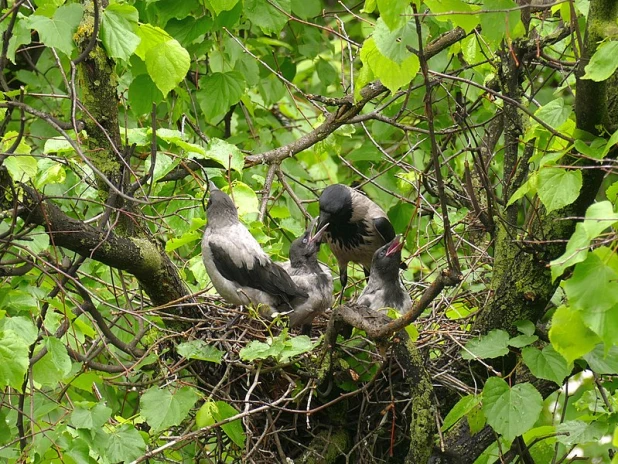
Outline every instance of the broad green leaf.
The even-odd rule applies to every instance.
[[[589,423],[579,420],[570,420],[557,425],[556,430],[557,434],[556,438],[559,442],[569,446],[572,445],[581,445],[592,442],[597,443],[603,435],[607,433],[608,426],[597,421]]]
[[[35,14],[28,17],[25,21],[27,26],[36,30],[39,34],[40,41],[47,46],[56,48],[69,57],[75,47],[73,40],[73,35],[81,19],[83,12],[81,5],[77,4],[70,4],[59,7],[51,18],[44,16]]]
[[[506,355],[509,351],[508,347],[509,335],[506,331],[498,329],[497,330],[493,330],[484,336],[472,340],[467,343],[464,350],[462,350],[462,358],[469,360],[477,358],[485,359],[488,358],[494,358]]]
[[[483,388],[483,411],[487,419],[487,423],[507,440],[512,441],[518,436],[529,430],[537,420],[543,408],[543,400],[541,394],[529,383],[518,384],[511,388],[503,379],[496,377],[490,377]]]
[[[237,4],[239,0],[210,0],[210,4],[213,8],[216,15],[218,15],[223,11],[229,11]]]
[[[444,420],[441,430],[444,432],[450,428],[463,417],[478,406],[481,402],[481,396],[473,395],[469,395],[462,397],[448,413]]]
[[[166,242],[165,247],[166,252],[170,252],[175,250],[189,243],[195,242],[201,239],[202,235],[197,231],[189,231],[178,237],[172,238]]]
[[[27,182],[34,177],[35,177],[38,171],[38,164],[35,157],[27,155],[18,155],[14,154],[8,156],[4,162],[4,165],[9,173],[9,174],[14,181]]]
[[[18,48],[22,45],[27,45],[31,43],[31,31],[28,27],[26,18],[22,19],[17,19],[15,26],[12,32],[7,51],[7,58],[15,65],[15,54]]]
[[[146,445],[140,433],[136,430],[134,426],[126,423],[109,433],[106,449],[106,458],[111,462],[126,462],[134,460],[143,455],[146,449]]]
[[[191,153],[191,157],[196,158],[203,158],[215,160],[227,169],[228,167],[238,172],[241,172],[244,166],[244,155],[237,147],[223,140],[212,137],[203,155],[195,152]]]
[[[148,73],[156,85],[165,97],[180,82],[185,78],[190,66],[190,57],[187,51],[182,47],[178,41],[174,39],[162,43],[157,46],[150,49],[146,52],[145,60]]]
[[[279,34],[288,21],[288,16],[283,12],[291,13],[291,0],[245,0],[244,7],[244,14],[250,21],[261,29],[264,34],[268,35]]]
[[[569,308],[565,306],[560,306],[554,313],[551,326],[549,333],[549,337],[554,349],[564,357],[569,364],[575,360],[590,352],[600,341],[599,337],[585,325],[580,315],[580,312]]]
[[[47,139],[44,144],[43,153],[47,154],[54,153],[58,153],[58,154],[74,152],[74,149],[70,142],[63,136],[59,136],[57,137],[52,137]]]
[[[292,13],[297,16],[301,18],[306,20],[313,17],[318,16],[321,12],[321,6],[320,2],[309,2],[302,0],[291,0],[291,5]]]
[[[256,340],[252,340],[244,347],[240,350],[239,355],[240,359],[247,361],[253,361],[257,359],[266,359],[271,356],[276,356],[278,353],[278,351],[272,348],[269,344]]]
[[[140,40],[139,44],[134,53],[139,56],[142,60],[146,61],[146,55],[151,49],[156,48],[168,41],[174,40],[166,31],[158,27],[147,24],[139,24],[137,31],[137,35],[139,36]]]
[[[591,58],[589,63],[585,67],[585,74],[581,79],[588,79],[599,82],[607,79],[615,72],[618,67],[618,60],[615,59],[618,54],[618,41],[608,41],[599,46]]]
[[[196,425],[200,428],[207,427],[224,420],[233,417],[239,413],[235,408],[222,401],[208,401],[203,404],[196,414]],[[241,419],[237,419],[220,426],[226,434],[238,447],[244,448],[246,439]]]
[[[369,67],[375,76],[379,78],[384,85],[393,93],[410,82],[419,70],[420,66],[417,56],[412,54],[402,62],[398,63],[384,56],[378,49],[373,38],[370,38],[365,41],[361,50],[361,59],[364,65]]]
[[[513,337],[509,340],[508,345],[517,348],[521,348],[531,344],[538,340],[538,337],[535,335],[521,335]]]
[[[552,345],[547,345],[541,350],[534,347],[525,347],[522,351],[522,356],[525,363],[535,377],[552,381],[561,386],[566,376],[571,372],[565,359],[553,349]]]
[[[476,5],[472,5],[459,0],[424,0],[424,2],[430,9],[433,13],[437,14],[442,13],[441,15],[436,16],[436,20],[443,22],[451,21],[453,25],[461,27],[466,33],[470,33],[480,21],[479,15],[473,13],[481,9]],[[443,14],[445,13],[455,13],[453,14]]]
[[[538,182],[539,178],[538,176],[538,172],[534,171],[536,172],[532,172],[528,179],[512,194],[507,204],[507,207],[511,205],[528,194],[535,194],[537,191]]]
[[[207,15],[200,18],[190,16],[180,20],[174,19],[170,20],[166,26],[166,30],[177,40],[184,46],[186,47],[195,42],[201,37],[210,32],[213,26],[213,19]]]
[[[111,416],[113,410],[101,402],[97,403],[87,402],[75,402],[73,410],[71,414],[70,422],[73,427],[87,429],[94,429],[102,427]]]
[[[380,16],[388,27],[393,30],[399,27],[409,19],[404,13],[406,13],[409,7],[410,2],[406,0],[377,0],[377,5],[380,12]]]
[[[582,176],[581,171],[550,167],[547,167],[540,170],[538,174],[538,182],[537,189],[539,197],[549,213],[550,212],[559,209],[572,203],[578,198],[582,185]]]
[[[577,224],[575,231],[569,240],[564,254],[550,263],[552,272],[552,281],[562,275],[569,266],[576,264],[585,260],[588,255],[588,250],[592,241],[596,238],[606,229],[618,221],[618,213],[613,212],[613,207],[611,203],[607,201],[602,201],[592,205],[587,209],[584,221]]]
[[[2,330],[0,333],[0,387],[11,386],[21,393],[23,379],[29,364],[28,354],[29,350],[25,340],[21,337],[11,330]]]
[[[197,359],[220,364],[223,356],[224,352],[213,346],[208,344],[202,340],[192,340],[194,341],[185,342],[178,345],[177,350],[178,354],[188,359]]]
[[[607,144],[607,140],[600,137],[596,137],[589,145],[581,139],[575,140],[574,146],[577,151],[584,155],[594,159],[601,159],[607,154],[604,150]]]
[[[224,115],[232,105],[238,103],[245,90],[245,81],[243,77],[240,73],[234,71],[223,73],[213,73],[206,76],[200,80],[200,90],[197,95],[198,101],[205,117],[210,121],[214,121]]]
[[[534,323],[533,323],[529,320],[519,320],[514,324],[518,331],[526,335],[530,336],[534,334],[536,330]]]
[[[57,370],[61,373],[62,377],[66,377],[71,372],[72,364],[67,351],[66,347],[62,341],[53,337],[46,337],[45,344],[52,361]]]
[[[173,158],[163,153],[158,152],[155,161],[155,167],[153,171],[153,180],[156,181],[162,178],[167,174],[179,164],[178,158]],[[146,160],[145,167],[146,171],[149,172],[152,164],[152,160],[150,157]]]
[[[140,413],[147,421],[154,431],[160,431],[173,426],[179,425],[187,416],[189,412],[199,397],[195,390],[190,387],[182,387],[177,389],[152,387],[143,394],[140,400]]]
[[[38,331],[31,319],[21,316],[15,316],[13,317],[7,317],[1,320],[0,325],[0,330],[11,330],[22,338],[28,346],[36,341],[38,337]]]
[[[139,36],[135,33],[139,16],[137,9],[131,5],[121,4],[110,4],[103,12],[101,23],[101,39],[110,57],[117,58],[128,61],[130,57],[135,51],[141,40]]]
[[[129,103],[134,114],[139,115],[150,113],[152,110],[152,104],[161,102],[164,98],[162,93],[152,79],[149,74],[143,74],[134,78],[129,86]]]
[[[414,46],[418,40],[415,27],[412,21],[407,22],[402,26],[392,31],[387,27],[382,18],[378,18],[374,32],[373,37],[375,44],[380,53],[387,58],[399,64],[409,57],[411,53],[406,46]]]
[[[512,0],[485,0],[483,3],[483,12],[480,16],[481,27],[483,32],[483,38],[491,44],[497,46],[503,40],[512,40],[521,36],[525,33],[525,29],[522,24],[520,12],[517,4]],[[498,10],[494,13],[491,13],[492,10]]]
[[[572,105],[565,105],[564,99],[558,98],[539,108],[535,113],[536,116],[552,127],[557,129],[566,122],[572,112]]]
[[[587,361],[587,362],[591,370],[598,374],[605,374],[614,375],[618,374],[618,346],[611,346],[607,352],[605,346],[602,344],[598,344],[594,349],[582,357]]]

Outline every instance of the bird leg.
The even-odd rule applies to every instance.
[[[339,305],[343,304],[342,303],[343,298],[348,279],[347,270],[347,264],[343,267],[340,266],[340,274],[341,292],[339,298]]]

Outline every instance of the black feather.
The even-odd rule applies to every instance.
[[[373,220],[374,226],[379,235],[381,236],[385,243],[387,243],[393,240],[395,236],[395,231],[390,221],[385,217],[380,217]]]
[[[250,269],[245,262],[239,267],[224,249],[212,241],[209,244],[215,265],[223,277],[240,285],[263,291],[271,295],[281,298],[282,302],[288,303],[296,297],[306,298],[309,296],[294,283],[288,274],[281,267],[274,263],[269,262],[265,265],[261,264],[257,257],[253,257],[253,265]]]

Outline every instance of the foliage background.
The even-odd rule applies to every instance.
[[[0,457],[8,462],[283,461],[288,457],[303,462],[562,462],[578,456],[610,463],[617,445],[616,414],[618,279],[614,229],[618,188],[615,182],[617,5],[609,0],[570,0],[536,5],[508,0],[340,1],[258,0],[10,1],[0,1],[2,117],[0,260]],[[360,188],[387,211],[396,231],[405,235],[407,270],[401,275],[417,303],[411,312],[396,321],[375,321],[349,304],[318,318],[311,339],[225,305],[216,297],[202,264],[199,246],[203,224],[204,173],[233,196],[242,219],[270,256],[285,260],[289,244],[318,212],[316,200],[324,186],[339,182]],[[363,274],[356,268],[345,300],[352,303],[363,285]],[[334,258],[323,248],[319,258],[335,269]]]

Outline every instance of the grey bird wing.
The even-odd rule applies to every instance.
[[[387,217],[378,217],[373,219],[373,223],[376,231],[381,236],[385,243],[387,243],[394,239],[395,235],[394,229]]]
[[[280,298],[287,303],[295,297],[307,297],[306,293],[298,287],[281,267],[271,261],[255,241],[256,249],[244,245],[248,243],[236,242],[233,248],[221,242],[232,240],[232,237],[221,237],[211,236],[208,244],[210,248],[216,268],[223,277],[244,286],[256,289]]]

